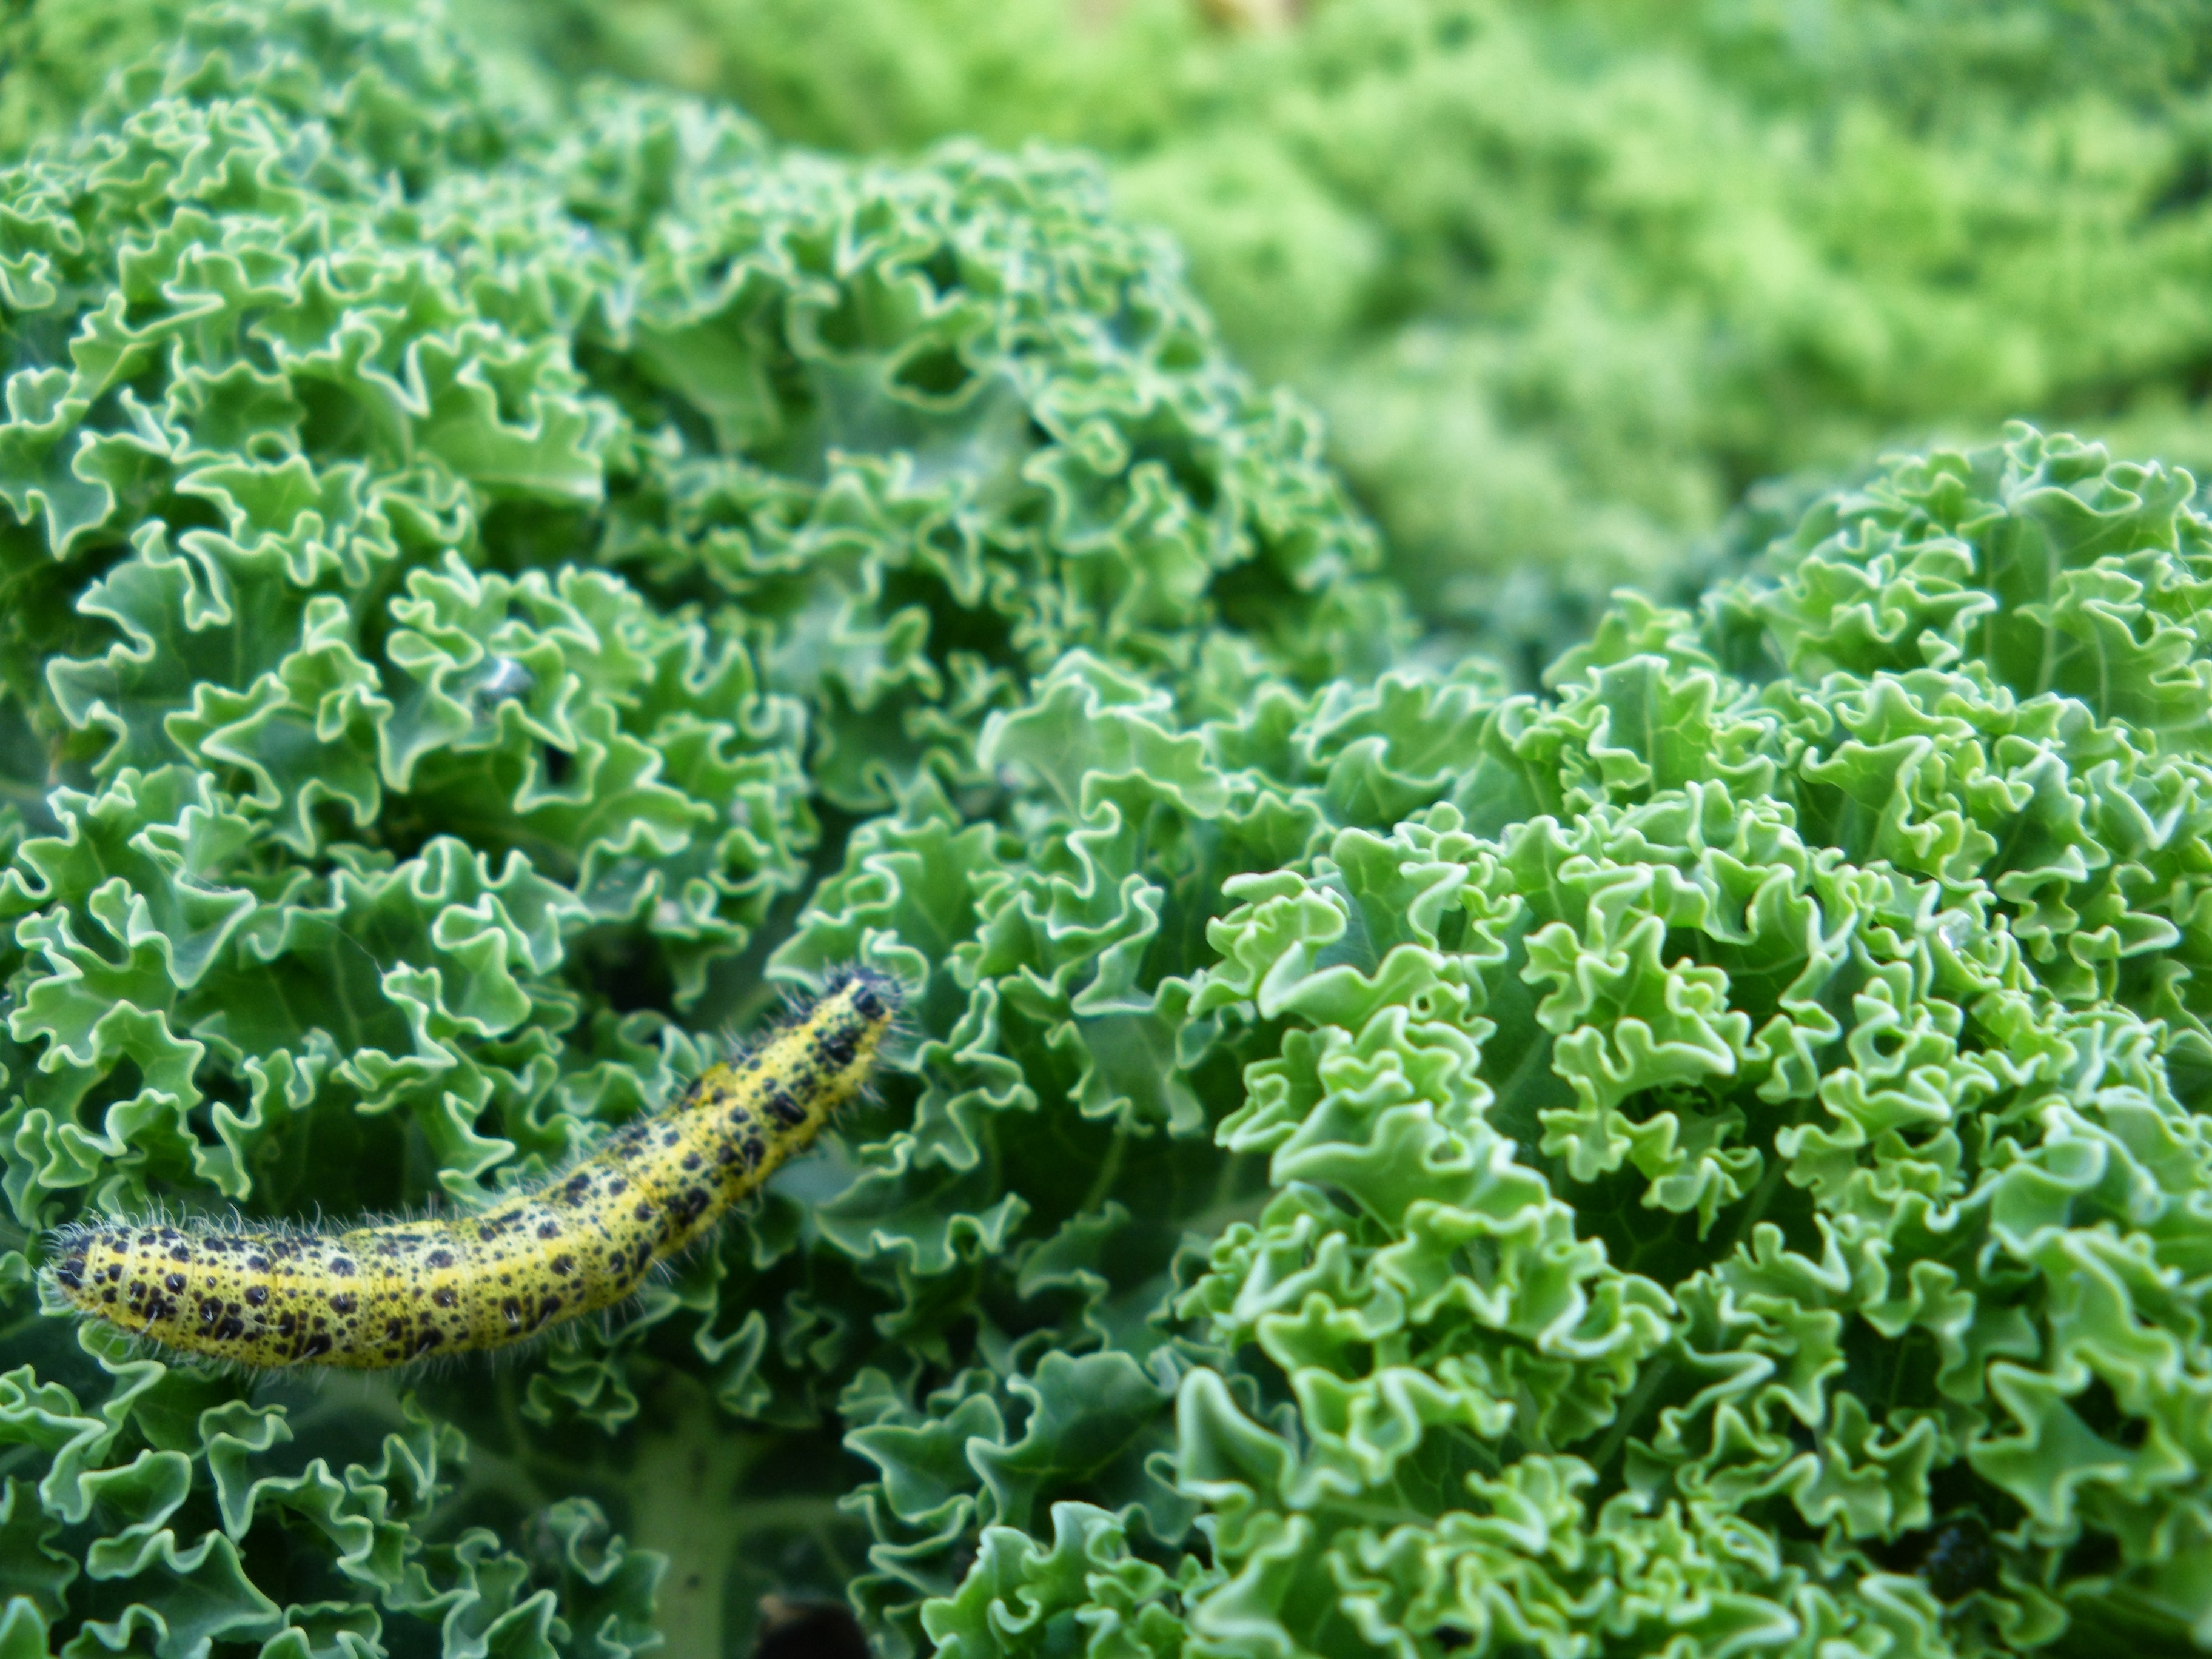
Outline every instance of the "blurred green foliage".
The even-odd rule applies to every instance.
[[[903,149],[956,131],[1013,144],[1036,134],[1104,152],[1124,210],[1176,231],[1200,291],[1244,362],[1302,390],[1330,416],[1334,453],[1387,535],[1395,569],[1426,617],[1531,673],[1587,628],[1594,603],[1624,579],[1690,592],[1722,552],[1721,523],[1751,484],[1780,474],[1833,477],[1890,442],[1988,439],[2004,418],[2026,415],[2205,471],[2212,453],[2203,402],[2212,345],[2212,106],[2206,80],[2212,12],[2201,0],[1696,0],[1691,4],[1491,0],[1312,0],[1291,27],[1237,27],[1191,0],[1062,1],[873,0],[823,9],[805,0],[562,0],[550,6],[478,0],[483,26],[547,58],[727,94],[781,134],[845,150]]]
[[[955,133],[1012,146],[1037,137],[1102,152],[1123,210],[1176,233],[1198,289],[1245,363],[1300,389],[1331,418],[1333,454],[1387,536],[1394,567],[1447,653],[1478,645],[1527,679],[1584,631],[1609,587],[1626,580],[1686,595],[1744,544],[1724,521],[1751,485],[1784,474],[1831,480],[1887,443],[1985,440],[2006,417],[2029,416],[2206,471],[2212,459],[2203,401],[2212,352],[2212,9],[2202,0],[1312,0],[1304,6],[1175,0],[458,0],[459,17],[489,48],[576,76],[608,72],[731,98],[781,137],[852,153],[905,152]],[[15,0],[0,134],[16,134],[97,83],[97,65],[137,46],[174,0]]]
[[[82,4],[55,4],[47,0],[7,0],[0,7],[0,153],[17,156],[38,137],[64,131],[95,100],[111,74],[156,50],[186,9],[168,0],[88,0]]]
[[[1562,0],[1316,0],[1303,8],[1165,0],[459,0],[460,18],[487,48],[577,76],[605,72],[728,97],[784,137],[857,154],[913,149],[946,135],[1082,143],[1107,155],[1119,204],[1180,237],[1195,285],[1245,363],[1301,389],[1332,419],[1332,446],[1443,653],[1486,647],[1524,681],[1586,629],[1606,590],[1625,579],[1686,595],[1751,541],[1727,517],[1759,479],[1851,472],[1883,445],[1988,434],[1996,421],[2026,415],[2204,471],[2212,463],[2203,397],[2212,349],[2212,122],[2204,0],[1698,0],[1693,5]],[[14,0],[0,53],[0,134],[16,140],[87,93],[175,9],[175,0]]]

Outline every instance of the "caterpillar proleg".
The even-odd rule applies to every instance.
[[[44,1276],[50,1300],[173,1348],[259,1369],[302,1364],[374,1370],[520,1342],[556,1323],[620,1304],[634,1292],[652,1267],[694,1244],[788,1158],[807,1147],[836,1110],[862,1087],[898,1010],[899,989],[887,976],[858,969],[749,1056],[712,1066],[666,1111],[629,1124],[565,1175],[474,1214],[333,1231],[321,1229],[246,1230],[100,1218],[59,1229]]]

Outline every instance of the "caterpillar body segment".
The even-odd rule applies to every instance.
[[[788,1158],[808,1146],[836,1111],[863,1087],[899,1008],[899,989],[888,977],[860,969],[749,1055],[708,1068],[672,1108],[623,1127],[577,1166],[540,1188],[469,1215],[348,1228],[224,1229],[111,1218],[74,1224],[58,1231],[45,1278],[50,1299],[172,1348],[260,1369],[307,1365],[375,1370],[520,1342],[561,1322],[617,1305],[632,1295],[653,1266],[696,1243]]]

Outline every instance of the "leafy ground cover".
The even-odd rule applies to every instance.
[[[746,1653],[763,1605],[848,1595],[880,1654],[1217,1659],[1443,1656],[2184,1654],[2211,1637],[2207,1271],[2212,529],[2185,473],[2020,426],[1995,447],[1928,448],[1804,501],[1693,605],[1620,598],[1533,691],[1483,660],[1427,659],[1307,405],[1238,370],[1167,243],[1116,216],[1096,169],[958,144],[895,163],[792,149],[725,107],[660,91],[556,89],[426,22],[322,0],[213,8],[0,184],[0,1655],[611,1655]],[[92,1208],[298,1217],[476,1202],[542,1174],[665,1095],[731,1025],[856,958],[906,981],[913,1023],[878,1097],[633,1313],[489,1368],[302,1386],[173,1365],[38,1310],[39,1230]]]

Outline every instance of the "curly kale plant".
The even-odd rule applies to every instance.
[[[952,939],[1012,844],[989,824],[1010,787],[981,740],[1042,671],[1078,650],[1207,714],[1262,677],[1304,684],[1388,659],[1395,613],[1304,413],[1231,370],[1157,240],[1115,224],[1082,167],[953,149],[914,167],[859,167],[776,149],[739,118],[665,97],[605,94],[574,106],[486,76],[434,27],[295,0],[198,14],[167,56],[114,85],[102,110],[0,181],[0,676],[1,1181],[15,1226],[0,1415],[0,1652],[628,1653],[658,1626],[680,1653],[742,1652],[759,1594],[836,1591],[867,1534],[835,1506],[855,1475],[836,1443],[839,1396],[989,1346],[977,1299],[1033,1297],[1051,1270],[1024,1255],[1022,1186],[1056,1146],[899,1206],[904,1146],[862,1150],[916,1109],[910,1080],[613,1334],[588,1331],[496,1372],[306,1394],[143,1358],[40,1316],[27,1283],[39,1230],[89,1211],[307,1217],[475,1202],[556,1166],[668,1091],[773,996],[764,965],[823,869],[884,852],[854,823],[902,803],[975,823],[929,847],[924,917],[836,947],[905,975],[931,1040],[958,1024]],[[1051,1023],[1079,987],[1037,982],[1024,1012],[960,1048],[1006,1104],[1026,1066],[1135,1122],[1172,1094],[1158,1018],[1124,1011],[1087,1037]],[[1060,1249],[1070,1285],[1117,1182],[1091,1166],[1098,1199]],[[1081,1297],[1059,1291],[1038,1316],[1074,1346]],[[1153,1170],[1133,1158],[1121,1180],[1154,1206]]]
[[[1302,856],[1228,881],[1206,973],[1160,987],[1188,1012],[1183,1051],[1243,1060],[1243,1102],[1216,1125],[1219,1149],[1267,1168],[1262,1207],[1228,1222],[1153,1320],[1177,1340],[1171,1455],[1151,1466],[1196,1513],[1179,1541],[1168,1509],[1067,1503],[988,1528],[957,1591],[925,1602],[921,1623],[948,1656],[1091,1655],[1695,1656],[2184,1654],[2212,1645],[2212,532],[2185,477],[2019,428],[2002,449],[1908,459],[1815,507],[1759,577],[1720,589],[1695,617],[1624,600],[1540,699],[1382,682],[1352,752],[1396,787],[1347,792],[1313,765],[1344,694],[1188,732],[1203,791],[1249,818],[1304,812]],[[886,1503],[918,1488],[913,1457],[884,1459]],[[951,1430],[968,1407],[949,1394],[931,1410]]]
[[[1754,480],[1805,469],[1826,483],[1883,444],[1987,433],[2011,415],[2084,423],[2115,446],[2199,466],[2212,459],[2202,366],[2212,349],[2204,273],[2212,234],[2212,9],[2203,0],[459,0],[479,27],[544,55],[730,93],[780,135],[859,150],[899,149],[956,132],[1013,143],[1037,133],[1100,149],[1125,211],[1170,226],[1188,252],[1194,283],[1246,362],[1288,379],[1328,412],[1335,454],[1382,524],[1413,604],[1440,624],[1528,653],[1530,682],[1555,650],[1580,639],[1615,582],[1673,583]],[[41,0],[69,14],[96,0]]]

